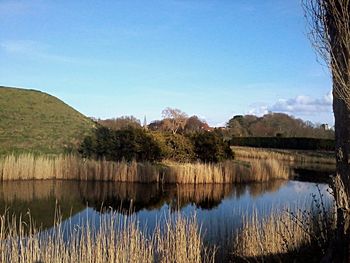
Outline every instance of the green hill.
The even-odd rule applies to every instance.
[[[76,147],[84,136],[91,133],[95,125],[93,121],[55,97],[39,91],[4,87],[0,86],[0,153],[4,153],[14,151],[30,151],[42,153],[61,153]]]

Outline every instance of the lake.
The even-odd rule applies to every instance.
[[[22,215],[25,219],[28,211],[37,224],[42,226],[45,231],[52,231],[54,222],[56,207],[59,207],[63,225],[79,225],[89,223],[97,226],[101,217],[108,217],[112,210],[124,215],[132,213],[144,231],[151,231],[167,217],[175,215],[177,210],[186,216],[195,216],[201,226],[205,244],[209,246],[216,246],[218,259],[224,260],[229,252],[233,235],[242,224],[242,218],[252,216],[255,212],[261,218],[275,211],[285,212],[288,207],[292,210],[301,209],[309,209],[312,203],[312,194],[318,195],[318,189],[315,183],[292,180],[277,180],[265,183],[238,184],[180,185],[141,184],[129,183],[62,181],[58,180],[44,180],[42,181],[21,181],[1,182],[0,187],[0,212],[3,213],[7,209],[10,214]],[[330,195],[327,191],[328,185],[321,182],[318,186],[328,201]]]

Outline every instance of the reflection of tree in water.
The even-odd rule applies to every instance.
[[[80,182],[79,187],[79,191],[82,202],[90,207],[93,207],[96,211],[103,212],[112,209],[119,212],[128,214],[131,212],[136,212],[146,208],[149,209],[159,209],[163,204],[162,195],[158,184],[140,184],[100,182]]]
[[[228,184],[199,184],[195,185],[189,184],[179,185],[173,184],[169,185],[147,184],[114,183],[98,182],[91,183],[81,182],[79,186],[82,201],[92,207],[97,211],[107,211],[111,208],[117,211],[124,213],[136,212],[144,209],[151,210],[158,209],[167,203],[172,211],[176,211],[190,204],[196,205],[199,208],[209,210],[219,206],[222,200],[228,197],[238,198],[247,193],[255,197],[265,193],[276,191],[287,181],[277,180],[269,182],[253,184],[240,184],[236,185]]]
[[[59,206],[63,219],[67,218],[83,210],[87,205],[93,208],[97,211],[107,211],[111,209],[123,213],[137,212],[144,209],[151,210],[158,210],[164,205],[168,205],[172,211],[180,209],[190,204],[195,205],[199,208],[209,210],[219,206],[222,200],[228,197],[233,198],[238,198],[243,195],[248,193],[255,197],[267,192],[275,191],[283,185],[283,181],[274,181],[265,183],[253,184],[240,184],[236,185],[228,184],[200,184],[194,185],[190,184],[180,185],[139,184],[108,182],[95,182],[63,181],[46,180],[42,181],[25,181],[3,182],[0,186],[0,213],[3,213],[7,207],[10,207],[10,213],[18,216],[26,214],[29,210],[32,217],[36,222],[44,228],[53,226],[56,204]]]
[[[158,209],[166,204],[173,210],[177,210],[190,204],[194,204],[203,209],[211,209],[219,205],[223,199],[229,195],[234,187],[233,185],[218,184],[204,185],[175,185],[141,184],[119,183],[108,183],[94,182],[96,183],[80,184],[80,191],[83,202],[88,204],[88,206],[92,207],[98,211],[105,211],[111,208],[117,211],[124,213],[136,212],[145,209],[149,210]]]

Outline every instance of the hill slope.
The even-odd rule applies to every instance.
[[[72,108],[57,98],[45,93],[39,91],[4,87],[0,86],[0,153],[15,151],[30,151],[48,153],[59,153],[78,145],[81,139],[86,135],[90,133],[95,125],[93,121]]]

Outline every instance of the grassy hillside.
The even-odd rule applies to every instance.
[[[39,91],[4,87],[0,86],[0,154],[13,151],[28,151],[48,153],[60,153],[77,146],[85,135],[91,133],[94,126],[94,122],[74,109],[55,97]]]

